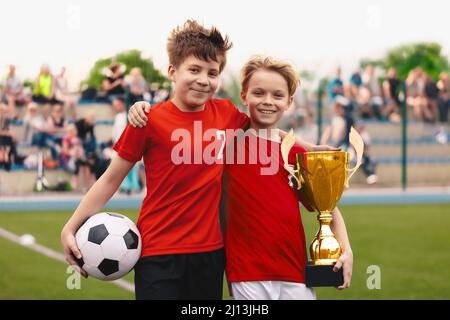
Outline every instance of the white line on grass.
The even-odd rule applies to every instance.
[[[67,263],[64,255],[58,252],[46,247],[36,243],[29,245],[23,245],[20,240],[20,236],[17,235],[0,227],[0,236],[6,239],[16,243],[26,248],[31,249],[48,257],[62,262]],[[134,293],[135,291],[134,285],[127,281],[121,279],[110,282],[124,289]]]

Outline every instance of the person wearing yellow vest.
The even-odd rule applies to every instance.
[[[39,74],[35,81],[34,86],[34,90],[33,101],[37,103],[41,103],[43,104],[48,103],[53,104],[62,103],[56,99],[54,95],[54,91],[55,83],[53,75],[50,72],[48,65],[44,64],[41,67]]]

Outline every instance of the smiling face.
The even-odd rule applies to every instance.
[[[174,95],[172,100],[177,107],[183,111],[202,111],[205,103],[212,98],[219,84],[220,63],[212,60],[206,61],[199,59],[192,55],[188,57],[177,67],[170,65],[168,72],[170,80],[174,83]]]
[[[289,107],[292,101],[292,99],[289,94],[288,85],[286,80],[280,73],[269,70],[262,69],[255,71],[249,80],[247,89],[241,93],[242,101],[247,105],[249,109],[252,127],[258,129],[273,129],[277,127],[277,123],[284,113]]]

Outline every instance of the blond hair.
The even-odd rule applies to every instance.
[[[281,75],[285,79],[287,83],[289,96],[292,97],[300,83],[299,76],[290,62],[278,60],[268,56],[254,56],[245,64],[241,71],[241,79],[242,91],[245,92],[248,90],[249,81],[255,72],[261,69],[275,72]]]
[[[232,47],[232,43],[229,41],[228,36],[223,37],[216,27],[212,27],[210,30],[204,27],[194,20],[187,20],[183,26],[175,28],[171,33],[167,42],[167,50],[170,64],[171,64],[177,67],[188,57],[192,55],[199,59],[206,61],[210,61],[212,60],[220,63],[220,72],[224,69],[226,62],[226,52]]]

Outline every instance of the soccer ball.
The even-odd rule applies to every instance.
[[[130,219],[123,215],[115,213],[103,212],[91,216],[79,229],[76,234],[76,241],[77,245],[83,257],[79,261],[79,266],[91,276],[98,279],[108,281],[120,278],[129,273],[139,259],[141,253],[142,243],[140,234],[136,226]]]

